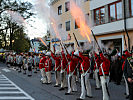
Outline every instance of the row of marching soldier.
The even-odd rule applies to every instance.
[[[51,84],[52,82],[52,76],[51,74],[54,69],[55,75],[55,80],[56,82],[54,87],[60,87],[59,91],[63,91],[63,90],[67,89],[67,91],[64,95],[69,95],[73,92],[77,92],[77,80],[81,79],[81,94],[79,98],[76,99],[78,100],[82,100],[86,98],[93,98],[93,94],[91,90],[90,78],[92,73],[94,73],[94,76],[96,84],[96,90],[101,90],[101,86],[102,88],[103,96],[103,100],[108,100],[110,99],[110,95],[108,87],[109,83],[109,81],[115,80],[117,85],[118,85],[120,81],[122,76],[123,76],[125,81],[126,87],[126,92],[127,98],[130,98],[130,100],[133,100],[132,94],[133,88],[133,73],[132,75],[133,65],[132,54],[130,53],[126,50],[123,54],[121,58],[122,64],[122,70],[123,74],[118,74],[118,69],[117,67],[113,73],[113,69],[114,71],[113,65],[114,65],[111,59],[110,58],[113,54],[102,53],[102,51],[99,51],[99,54],[95,52],[93,52],[93,56],[88,53],[89,52],[83,52],[78,46],[78,50],[69,54],[67,50],[62,48],[62,52],[57,51],[54,53],[51,51],[49,51],[45,54],[40,54],[42,55],[37,54],[31,55],[30,53],[28,54],[22,54],[24,53],[18,54],[9,54],[6,59],[6,60],[8,67],[13,66],[19,72],[23,71],[24,74],[26,74],[28,70],[28,76],[32,76],[32,72],[37,73],[40,69],[41,75],[41,82],[44,84]],[[54,68],[53,70],[52,63],[52,57],[55,61]],[[119,60],[120,56],[118,52],[116,55]],[[92,60],[94,63],[94,65],[92,65]],[[119,62],[118,61],[114,63],[116,64]],[[94,66],[93,68],[91,67]]]

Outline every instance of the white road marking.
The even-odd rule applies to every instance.
[[[9,81],[6,79],[0,79],[0,81]]]
[[[14,86],[11,84],[0,84],[0,86]]]
[[[14,100],[19,99],[17,100],[24,99],[30,99],[24,96],[18,97],[12,96],[14,97],[9,96],[11,97],[8,96],[6,97],[0,97],[1,100],[5,99],[4,100],[6,99],[11,100],[11,99]],[[32,98],[31,100],[33,100]]]
[[[8,91],[0,91],[0,94],[20,94],[24,92],[17,91],[13,92],[15,91],[10,92]]]
[[[16,87],[0,87],[0,89],[16,89]]]
[[[0,81],[0,83],[9,83],[9,81],[7,81],[3,80],[5,81]]]
[[[3,71],[7,72],[11,72],[9,69],[5,68],[1,70],[3,70]]]
[[[2,77],[6,80],[0,80],[0,84],[1,82],[2,84],[1,83],[0,86],[6,86],[4,87],[0,87],[0,94],[3,95],[5,96],[0,96],[0,100],[7,99],[13,100],[14,98],[14,100],[19,99],[20,100],[21,99],[25,99],[36,100],[33,98],[28,94],[20,88],[14,83],[4,75],[0,75],[0,77]],[[18,94],[18,96],[13,96],[13,94]],[[19,96],[19,94],[23,94],[25,96]],[[8,83],[10,84],[4,84],[5,82]],[[13,87],[8,87],[10,86],[15,86]],[[3,90],[8,90],[6,91],[1,91]],[[14,91],[15,90],[13,89],[17,90],[18,91]],[[10,90],[14,90],[12,91],[8,91]],[[7,94],[6,96],[4,95]],[[8,95],[11,94],[10,96]]]

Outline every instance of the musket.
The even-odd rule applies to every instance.
[[[60,41],[60,44],[65,50],[67,54],[69,54],[65,46],[66,45],[63,45]]]
[[[93,37],[97,45],[101,52],[102,52],[102,51],[98,43],[93,31],[91,30]]]
[[[79,48],[80,46],[74,33],[73,33],[75,40],[78,46]]]

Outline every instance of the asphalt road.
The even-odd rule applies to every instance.
[[[73,93],[73,94],[68,96],[64,95],[67,90],[67,89],[63,91],[58,91],[59,87],[54,87],[55,83],[54,76],[54,74],[52,74],[52,84],[50,85],[42,84],[40,81],[41,76],[39,71],[36,75],[34,72],[32,77],[27,77],[27,75],[23,75],[23,73],[19,73],[16,71],[12,69],[7,68],[5,64],[0,63],[0,100],[36,100],[76,100],[80,95],[80,83],[76,83],[78,84],[78,92]],[[123,81],[121,85],[115,85],[112,81],[110,84],[109,82],[109,86],[110,96],[111,94],[110,100],[126,100],[125,97],[124,92],[125,94],[125,88],[124,83]],[[87,98],[84,100],[102,100],[102,91],[100,90],[95,90],[95,82],[92,78],[90,81],[91,81],[92,88],[93,98]],[[7,82],[7,83],[5,82],[6,80]]]

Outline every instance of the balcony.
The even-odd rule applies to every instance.
[[[111,22],[104,24],[98,25],[93,27],[93,29],[92,29],[96,35],[99,35],[113,33],[120,32],[124,31],[124,20],[118,20],[120,21]],[[128,18],[127,21],[127,28],[128,30],[132,30],[133,29],[133,25],[132,21],[133,23],[133,18],[131,17],[132,18]]]

